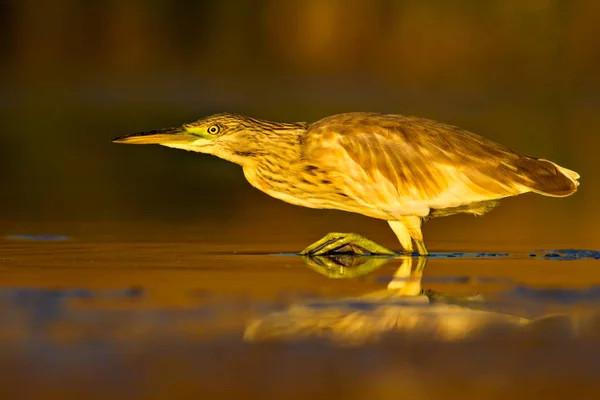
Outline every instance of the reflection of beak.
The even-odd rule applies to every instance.
[[[163,145],[174,144],[185,144],[193,142],[198,139],[198,136],[189,134],[184,128],[178,127],[180,128],[170,128],[145,132],[140,132],[119,137],[112,140],[115,143],[138,144],[159,144]]]

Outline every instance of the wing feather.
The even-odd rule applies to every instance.
[[[515,195],[529,190],[526,185],[528,178],[519,174],[516,164],[520,156],[503,146],[455,127],[424,119],[392,115],[361,113],[353,113],[329,117],[310,126],[305,138],[305,156],[309,161],[321,166],[336,177],[338,185],[346,194],[362,204],[392,215],[427,215],[432,207],[438,209],[453,207]]]

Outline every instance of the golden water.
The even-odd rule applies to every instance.
[[[237,237],[183,241],[172,227],[162,226],[160,235],[127,232],[117,224],[61,236],[4,235],[0,250],[1,389],[2,398],[51,399],[90,398],[165,398],[229,396],[243,398],[397,398],[408,396],[419,399],[448,398],[473,399],[578,396],[586,399],[599,389],[596,372],[600,362],[600,261],[597,253],[584,254],[581,260],[559,261],[549,247],[529,248],[524,243],[508,245],[505,251],[463,253],[445,249],[469,249],[483,244],[432,242],[433,255],[426,260],[411,257],[309,260],[283,252],[298,247],[296,237],[271,243],[274,252],[250,250],[268,248],[270,244]]]

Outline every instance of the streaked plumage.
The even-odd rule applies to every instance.
[[[506,147],[457,127],[426,119],[399,115],[372,113],[347,113],[328,117],[311,124],[302,123],[280,124],[232,114],[218,114],[184,126],[178,132],[189,140],[168,141],[163,138],[165,130],[126,136],[115,141],[153,143],[211,154],[242,165],[246,177],[253,186],[278,199],[304,207],[338,209],[389,221],[405,250],[413,251],[411,238],[417,243],[419,252],[424,252],[420,226],[423,218],[450,215],[461,212],[483,214],[496,205],[498,199],[529,192],[552,196],[568,196],[577,190],[579,175],[550,161],[516,154]],[[158,142],[151,139],[157,132],[161,138]],[[213,136],[208,133],[209,128],[219,132]]]

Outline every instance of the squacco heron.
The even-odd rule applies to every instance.
[[[405,252],[428,255],[420,226],[425,219],[463,213],[482,215],[497,205],[499,199],[530,192],[557,197],[571,196],[577,189],[579,175],[550,161],[517,154],[506,147],[457,127],[427,119],[390,114],[356,112],[330,116],[313,123],[278,123],[227,113],[213,115],[179,127],[132,134],[114,139],[116,143],[155,144],[202,153],[211,154],[242,166],[244,174],[251,185],[271,196],[295,205],[320,209],[337,209],[388,221]],[[336,248],[363,254],[395,254],[388,249],[357,234],[331,233],[303,250],[302,254],[323,255]]]

